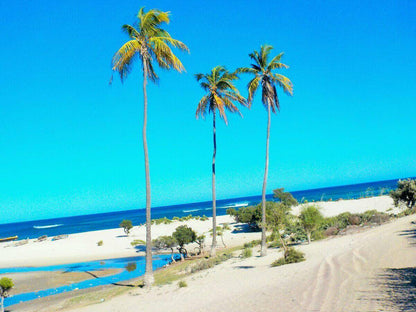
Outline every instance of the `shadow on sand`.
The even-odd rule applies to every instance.
[[[136,287],[143,287],[140,285],[129,284],[113,283],[109,283],[112,285],[116,286],[131,287],[135,288]],[[93,277],[97,279],[104,278],[106,277],[100,277],[89,271],[83,271],[87,274],[88,274]]]
[[[383,307],[389,306],[400,311],[416,311],[416,267],[408,267],[406,268],[385,268],[378,276],[375,284],[381,288],[383,293],[382,298],[377,298],[376,300],[382,303]],[[400,236],[404,236],[408,238],[410,247],[414,247],[416,244],[416,228],[413,221],[412,224],[412,228],[396,233]]]

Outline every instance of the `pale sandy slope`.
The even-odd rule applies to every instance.
[[[306,253],[307,260],[301,263],[271,268],[270,263],[279,256],[276,250],[269,252],[268,256],[263,258],[255,257],[246,260],[232,259],[207,271],[201,272],[186,279],[188,287],[179,289],[176,284],[153,288],[147,292],[143,290],[134,290],[129,293],[99,304],[73,310],[79,312],[154,311],[230,311],[332,311],[416,311],[416,303],[405,301],[409,299],[403,292],[387,295],[389,287],[379,285],[384,283],[382,276],[385,268],[397,268],[416,267],[416,248],[412,239],[416,232],[416,226],[411,223],[416,217],[409,216],[381,226],[373,228],[361,233],[338,237],[301,246],[300,249]],[[399,304],[390,305],[386,299],[398,300]]]

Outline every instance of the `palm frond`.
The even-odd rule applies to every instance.
[[[258,65],[261,65],[262,68],[264,68],[267,66],[268,62],[268,57],[270,53],[270,51],[274,48],[270,45],[266,45],[268,44],[261,46],[260,57],[261,63]]]
[[[261,78],[261,76],[255,76],[248,84],[247,86],[248,90],[248,96],[247,100],[248,102],[248,106],[251,107],[251,104],[255,94],[258,88]]]
[[[138,31],[132,26],[127,24],[124,24],[122,27],[122,31],[126,33],[131,39],[137,39],[140,35]]]
[[[150,42],[157,40],[159,40],[169,44],[173,47],[177,48],[183,51],[189,52],[189,48],[182,42],[180,41],[167,36],[157,36],[159,37],[150,38],[149,41]]]
[[[238,68],[237,71],[239,73],[245,73],[252,74],[256,75],[258,71],[256,69],[252,68],[248,68],[242,67],[243,68]]]
[[[133,64],[134,59],[137,53],[140,49],[140,42],[136,40],[130,40],[123,45],[114,55],[112,59],[112,70],[119,72],[122,82],[127,76],[130,72]]]
[[[293,84],[290,80],[290,79],[285,76],[280,74],[274,73],[272,76],[272,80],[277,84],[283,89],[285,93],[291,96],[293,95]]]
[[[271,45],[264,45],[260,47],[260,51],[254,51],[249,54],[250,59],[254,61],[250,68],[239,68],[238,73],[248,73],[254,75],[254,76],[247,85],[248,92],[248,96],[247,100],[250,108],[254,96],[261,82],[262,85],[262,102],[266,107],[270,105],[273,112],[280,109],[280,105],[276,89],[276,85],[282,88],[285,93],[289,95],[293,95],[293,84],[288,78],[280,74],[274,73],[272,71],[277,69],[288,68],[286,64],[281,63],[280,61],[284,53],[282,52],[272,58],[269,63],[268,60],[270,53],[273,48]]]
[[[145,12],[144,7],[141,7],[137,15],[138,20],[135,27],[131,25],[126,24],[122,26],[122,30],[133,39],[125,43],[114,55],[112,61],[112,67],[113,71],[118,71],[122,81],[128,75],[132,68],[133,62],[138,54],[142,62],[142,68],[146,69],[148,78],[155,83],[159,80],[154,69],[153,61],[156,61],[161,68],[168,69],[172,68],[180,72],[184,71],[185,69],[182,63],[179,59],[173,52],[171,47],[186,51],[190,51],[183,42],[172,38],[170,34],[165,30],[161,28],[163,23],[169,23],[170,19],[170,12],[165,12],[155,9]]]
[[[210,96],[206,95],[202,97],[202,98],[198,104],[196,112],[196,118],[198,119],[199,116],[201,116],[203,119],[206,114],[207,109],[208,105],[208,101],[209,97]]]
[[[157,61],[162,68],[168,69],[173,68],[179,72],[186,70],[181,62],[176,56],[171,49],[167,43],[157,37],[149,40],[150,48],[155,56]]]

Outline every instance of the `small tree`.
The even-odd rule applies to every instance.
[[[273,196],[274,198],[278,198],[283,205],[290,207],[299,205],[297,201],[290,192],[284,192],[284,188],[279,188],[274,190],[273,191],[274,195]]]
[[[278,238],[284,250],[285,258],[288,251],[288,248],[284,240],[281,235],[281,231],[284,231],[285,227],[289,222],[290,206],[286,205],[282,203],[270,202],[266,202],[266,227],[270,230],[272,230],[274,236]]]
[[[158,238],[153,240],[152,243],[153,246],[158,249],[171,249],[171,258],[172,262],[175,262],[173,255],[174,251],[173,249],[176,245],[177,247],[177,242],[173,236],[162,236]]]
[[[390,192],[390,196],[393,198],[395,206],[398,206],[400,202],[405,203],[405,204],[409,209],[413,209],[415,205],[416,201],[416,180],[408,179],[404,180],[399,180],[397,189]]]
[[[126,235],[129,235],[130,231],[133,227],[131,220],[123,220],[120,224],[119,226],[123,229]]]
[[[181,256],[181,260],[184,260],[184,254],[186,258],[188,253],[185,247],[184,249],[185,244],[191,243],[196,241],[197,236],[195,231],[191,228],[185,225],[183,225],[176,228],[172,235],[173,237],[176,241],[178,245],[179,245],[178,250]]]
[[[4,312],[4,298],[5,298],[9,296],[9,291],[14,285],[12,279],[5,277],[4,277],[0,279],[0,302],[1,312]]]
[[[195,247],[199,250],[198,254],[202,254],[203,252],[205,240],[206,236],[202,234],[202,235],[197,236],[196,241],[196,242],[198,245],[198,247]]]
[[[308,243],[312,242],[311,241],[311,233],[317,229],[324,219],[318,207],[312,205],[310,206],[306,206],[302,208],[300,214],[299,218],[304,229],[307,234]]]

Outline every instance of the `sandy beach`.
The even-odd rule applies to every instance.
[[[258,258],[258,247],[253,248],[253,257],[247,259],[233,258],[213,268],[185,277],[188,287],[179,289],[176,283],[153,288],[149,291],[136,288],[124,294],[102,303],[98,306],[77,307],[66,311],[90,312],[95,311],[135,311],[139,305],[142,311],[169,311],[178,306],[184,311],[270,311],[278,307],[280,311],[380,311],[402,311],[394,304],[386,275],[389,269],[415,268],[416,264],[415,242],[411,240],[416,232],[416,227],[412,222],[416,217],[409,216],[395,220],[383,225],[361,230],[357,233],[337,236],[297,247],[307,255],[305,262],[273,268],[269,265],[282,254],[278,249],[270,249],[266,257]],[[0,246],[0,267],[27,265],[34,266],[140,255],[143,252],[131,246],[130,242],[135,239],[145,239],[144,226],[134,228],[129,236],[125,236],[122,229],[118,229],[72,234],[66,239],[58,241],[30,242],[26,245],[15,247]],[[397,212],[390,197],[382,196],[355,200],[344,200],[333,202],[318,203],[325,216],[331,216],[345,211],[358,212],[375,209],[381,211]],[[207,234],[207,247],[210,242],[208,231],[212,226],[211,220],[203,221],[191,220],[158,225],[152,227],[153,237],[171,234],[178,225],[187,224],[199,233]],[[223,238],[227,246],[237,246],[251,240],[260,238],[260,232],[251,232],[227,231]],[[46,311],[61,310],[60,305],[44,307],[39,305],[38,311]],[[219,216],[218,223],[230,223],[234,228],[233,219],[228,216]],[[103,246],[97,246],[98,240],[103,240]],[[292,212],[297,213],[300,208],[296,207]],[[15,311],[31,311],[24,308]],[[218,247],[222,247],[221,238]]]
[[[14,247],[15,243],[0,243],[0,268],[24,266],[42,266],[96,260],[144,255],[142,248],[134,248],[130,243],[136,239],[145,240],[145,226],[135,226],[127,237],[121,228],[72,234],[68,238],[52,242],[52,238],[37,243],[35,239],[29,240],[29,244]],[[365,198],[357,200],[342,200],[334,202],[326,202],[310,203],[320,206],[324,216],[332,216],[346,211],[357,213],[375,209],[384,212],[389,211],[398,213],[399,209],[394,207],[392,199],[387,196],[378,196],[380,197]],[[164,235],[170,235],[180,225],[186,224],[191,227],[199,234],[206,234],[208,247],[210,243],[210,235],[209,231],[212,227],[212,219],[204,221],[192,220],[182,222],[178,221],[167,224],[152,225],[152,239]],[[252,233],[225,231],[224,240],[227,246],[234,246],[241,245],[245,242],[261,238],[259,233]],[[229,216],[217,216],[217,224],[228,223],[233,227],[234,219]],[[292,209],[293,214],[298,214],[301,206]],[[223,246],[220,237],[217,244],[221,247]],[[96,245],[100,241],[104,241],[102,246]]]

